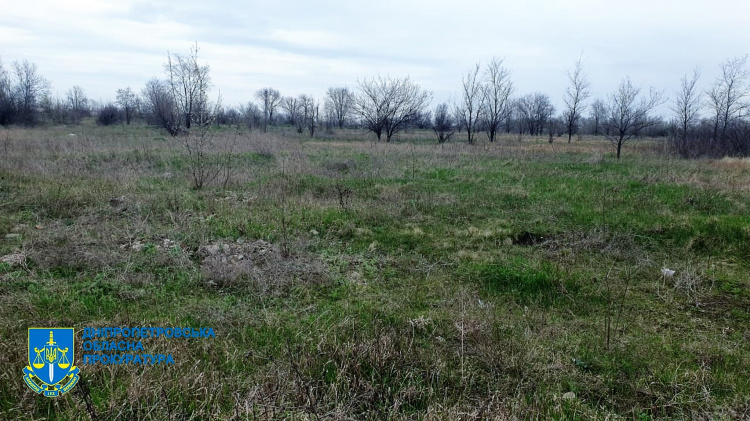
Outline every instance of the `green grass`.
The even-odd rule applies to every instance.
[[[10,157],[0,165],[0,256],[16,252],[26,255],[24,266],[0,265],[0,419],[166,419],[472,419],[506,418],[569,419],[738,419],[748,414],[750,390],[750,212],[750,165],[722,166],[722,161],[683,161],[650,152],[657,141],[634,142],[622,160],[591,158],[609,150],[600,139],[550,146],[543,140],[502,140],[495,145],[432,144],[423,132],[403,136],[408,142],[386,145],[357,140],[358,133],[342,132],[325,141],[310,141],[285,132],[245,136],[235,145],[229,181],[194,191],[188,173],[191,164],[176,141],[144,128],[90,128],[84,142],[67,140],[58,129],[13,130]],[[28,326],[171,326],[214,327],[216,339],[143,339],[148,352],[174,354],[175,366],[82,366],[81,336],[75,339],[82,381],[69,395],[53,400],[33,395],[22,382]],[[221,155],[235,139],[229,133],[217,136],[215,148]],[[661,278],[661,267],[677,270],[674,279]]]

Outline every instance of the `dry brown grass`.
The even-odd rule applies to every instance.
[[[740,172],[750,169],[750,158],[736,158],[726,157],[721,159],[711,161],[714,166],[718,168],[734,170]]]

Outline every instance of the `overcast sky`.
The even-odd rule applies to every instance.
[[[626,75],[643,88],[654,86],[672,97],[681,77],[698,65],[702,70],[701,87],[706,87],[715,79],[721,61],[750,52],[750,0],[638,0],[616,1],[592,0],[464,0],[442,1],[383,0],[366,2],[331,0],[305,1],[247,1],[25,0],[0,0],[0,58],[6,69],[13,61],[26,59],[37,64],[39,72],[52,83],[52,94],[63,96],[71,86],[81,85],[91,99],[114,100],[116,89],[131,86],[138,91],[152,76],[162,76],[167,52],[186,53],[197,40],[202,60],[210,65],[212,80],[228,106],[250,101],[258,88],[269,86],[279,89],[283,95],[313,94],[321,97],[329,86],[356,86],[357,80],[377,74],[411,78],[435,94],[435,103],[457,96],[462,77],[474,63],[501,57],[513,76],[516,96],[539,91],[547,94],[559,107],[567,82],[566,73],[581,55],[594,97],[606,97]]]

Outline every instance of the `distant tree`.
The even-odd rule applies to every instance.
[[[366,129],[373,132],[380,141],[382,135],[386,134],[386,141],[390,142],[393,136],[404,128],[416,115],[427,107],[432,97],[432,93],[424,90],[417,84],[411,81],[408,77],[401,79],[395,79],[380,76],[369,80],[365,79],[359,82],[359,92],[354,101],[355,112],[360,116]]]
[[[581,116],[585,107],[584,103],[590,95],[589,88],[589,83],[586,76],[583,71],[583,65],[580,57],[572,72],[568,72],[568,76],[570,84],[567,88],[564,97],[564,101],[566,108],[563,113],[563,118],[566,131],[568,135],[568,143],[570,143],[573,135],[578,131]]]
[[[598,136],[600,133],[600,129],[602,124],[606,118],[608,113],[605,102],[600,99],[596,99],[592,104],[590,117],[593,122],[594,126],[594,130],[593,132],[594,136]]]
[[[731,153],[732,146],[730,144],[735,134],[729,132],[734,127],[738,127],[737,123],[741,121],[748,108],[747,98],[750,94],[750,73],[746,68],[748,56],[743,56],[727,60],[721,66],[721,73],[712,87],[707,93],[708,103],[712,110],[713,114],[712,122],[714,126],[713,137],[714,149],[722,148],[727,153]]]
[[[473,68],[469,70],[462,80],[461,90],[462,96],[460,102],[456,105],[454,114],[459,121],[461,126],[466,129],[468,143],[471,144],[475,141],[475,136],[479,123],[482,110],[482,103],[483,97],[482,82],[479,75],[480,69],[480,65],[478,62]]]
[[[503,122],[508,119],[512,111],[510,98],[513,88],[513,84],[510,78],[510,71],[503,67],[503,61],[493,58],[487,66],[484,76],[484,80],[481,86],[482,101],[480,114],[482,125],[487,134],[490,142],[494,142]]]
[[[216,118],[217,125],[236,125],[242,123],[243,119],[241,113],[237,108],[231,107],[221,107]]]
[[[334,133],[333,129],[338,126],[338,122],[335,116],[330,108],[326,107],[325,102],[322,110],[323,114],[321,124],[323,125],[326,134],[331,135]]]
[[[176,136],[182,131],[182,118],[171,94],[171,90],[168,83],[157,78],[153,78],[147,82],[142,94],[144,107],[150,123],[157,125],[165,129],[171,136]]]
[[[509,117],[505,122],[505,129],[506,133],[510,133],[514,131],[514,130],[521,134],[525,133],[525,125],[523,117],[523,113],[521,111],[520,98],[515,98],[510,100],[511,113]]]
[[[430,130],[432,126],[432,112],[426,109],[425,110],[417,113],[410,119],[406,126],[410,129]]]
[[[293,126],[297,126],[300,119],[300,111],[299,102],[297,98],[289,96],[291,97],[283,97],[280,103],[281,107],[287,115],[288,123]],[[298,133],[302,133],[302,128],[298,128]]]
[[[256,104],[252,102],[248,102],[246,105],[242,106],[238,110],[247,128],[251,130],[255,128],[263,127],[264,117],[264,113]]]
[[[299,95],[295,102],[296,106],[295,114],[296,114],[295,120],[295,124],[297,133],[303,133],[307,129],[308,125],[307,118],[307,114],[309,110],[311,98],[304,94]]]
[[[13,93],[13,89],[10,77],[7,71],[4,67],[0,59],[0,125],[7,126],[13,123],[15,107]]]
[[[75,85],[67,93],[66,98],[68,114],[69,114],[69,122],[73,124],[79,124],[82,118],[89,116],[91,114],[89,101],[82,87]]]
[[[134,114],[138,107],[138,97],[133,90],[129,87],[122,89],[118,89],[117,92],[116,101],[123,110],[126,124],[130,125]]]
[[[339,129],[343,129],[347,121],[353,110],[354,104],[354,97],[347,87],[337,87],[333,88],[329,88],[326,95],[325,104],[326,113],[332,116],[335,120]]]
[[[435,110],[432,125],[432,129],[435,133],[438,139],[438,142],[441,144],[449,140],[456,130],[455,124],[449,110],[448,104],[442,103],[437,106]]]
[[[305,94],[301,94],[296,98],[297,116],[296,121],[297,133],[303,133],[307,128],[307,115],[310,111],[311,104],[312,102],[312,98]]]
[[[314,99],[314,97],[305,95],[301,95],[298,100],[300,112],[300,119],[304,126],[308,131],[310,137],[314,137],[316,129],[319,125],[319,102]]]
[[[148,82],[142,93],[144,110],[147,112],[149,121],[162,127],[171,135],[188,134],[193,127],[204,127],[216,121],[216,117],[220,106],[220,95],[215,104],[209,104],[208,94],[211,84],[209,74],[209,66],[200,64],[198,58],[199,50],[197,44],[191,48],[189,55],[185,56],[178,54],[168,54],[167,61],[164,65],[166,80],[152,79]]]
[[[112,103],[108,103],[100,108],[97,113],[97,123],[100,125],[107,126],[119,123],[120,117],[120,111],[116,105]]]
[[[608,133],[607,137],[615,146],[617,153],[617,159],[620,159],[623,144],[634,137],[638,136],[646,129],[660,122],[649,114],[658,106],[664,102],[661,93],[651,88],[647,96],[641,97],[641,89],[633,85],[628,76],[621,83],[618,89],[609,97],[608,114],[604,124]]]
[[[50,87],[50,83],[38,73],[37,65],[24,60],[23,62],[13,62],[13,69],[15,74],[14,97],[16,119],[18,123],[29,126],[35,125],[38,121],[40,109],[40,104],[43,97],[49,93]]]
[[[173,105],[181,117],[181,125],[189,131],[193,124],[205,125],[211,118],[210,113],[211,107],[208,100],[208,91],[211,85],[208,65],[200,64],[198,60],[199,49],[197,44],[191,48],[189,55],[185,56],[178,54],[169,54],[167,62],[164,66],[167,77],[167,84],[170,90]]]
[[[680,89],[677,94],[673,103],[672,109],[675,114],[675,130],[671,137],[671,143],[676,152],[685,157],[693,157],[700,153],[700,146],[692,144],[692,131],[697,125],[699,121],[702,99],[701,94],[696,85],[700,77],[700,71],[697,67],[690,78],[688,75],[683,76]]]
[[[308,123],[308,130],[310,137],[314,137],[316,130],[320,125],[320,104],[318,100],[314,100],[307,119]]]
[[[546,94],[538,93],[534,93],[525,96],[519,99],[516,103],[522,119],[522,124],[531,136],[536,136],[542,135],[544,130],[554,113],[554,107]],[[521,131],[525,131],[522,127]]]
[[[268,124],[272,124],[273,122],[274,112],[281,102],[282,97],[279,91],[270,87],[261,89],[256,92],[256,97],[260,102],[264,117],[262,129],[266,133]]]
[[[42,99],[40,102],[40,106],[44,119],[56,125],[69,124],[70,122],[70,113],[66,102],[58,97],[53,98],[47,94]]]
[[[566,122],[560,117],[555,116],[551,116],[547,121],[548,143],[553,143],[554,138],[560,136],[562,131],[561,128],[563,128]]]

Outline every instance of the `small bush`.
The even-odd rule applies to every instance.
[[[98,113],[97,118],[97,122],[99,125],[106,126],[116,124],[120,122],[120,114],[119,110],[115,105],[110,103],[101,108]]]

